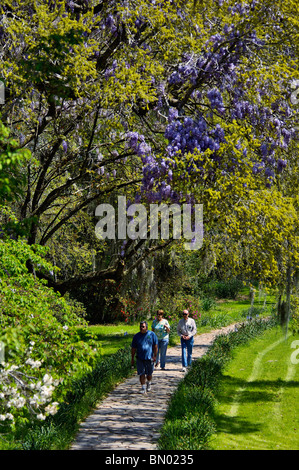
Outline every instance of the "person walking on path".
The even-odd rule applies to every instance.
[[[188,310],[183,310],[183,318],[179,322],[177,328],[177,332],[181,339],[182,359],[182,365],[183,371],[186,371],[186,367],[190,366],[192,361],[192,353],[193,349],[194,337],[197,332],[196,322],[191,318],[189,318],[189,314]]]
[[[154,364],[157,358],[158,346],[158,339],[155,333],[151,331],[148,331],[148,325],[146,321],[140,321],[140,332],[134,335],[132,342],[131,349],[131,363],[134,368],[134,357],[137,352],[136,366],[137,364],[137,372],[140,378],[141,389],[141,393],[145,393],[151,390],[151,384],[152,376],[154,368]],[[145,383],[147,378],[147,384]]]
[[[154,320],[152,324],[152,330],[156,335],[158,339],[158,352],[155,367],[158,367],[159,363],[159,357],[160,359],[160,365],[162,370],[166,369],[165,368],[166,358],[167,347],[169,342],[169,338],[170,326],[168,321],[163,317],[164,312],[161,308],[157,312],[157,319]]]

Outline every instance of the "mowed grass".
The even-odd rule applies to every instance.
[[[116,353],[120,349],[131,343],[133,337],[139,330],[139,323],[134,324],[118,323],[119,324],[95,325],[89,326],[89,330],[94,334],[99,343],[103,355],[106,356]]]
[[[279,327],[268,331],[261,337],[254,340],[248,345],[238,347],[233,354],[233,358],[225,368],[222,379],[221,388],[217,396],[218,405],[216,407],[214,419],[216,423],[217,433],[210,442],[210,448],[216,450],[299,450],[299,363],[299,352],[296,357],[296,349],[298,345],[299,335],[293,336],[289,334],[287,339]]]

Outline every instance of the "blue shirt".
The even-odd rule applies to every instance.
[[[136,349],[137,351],[137,355],[138,359],[145,360],[151,360],[153,356],[153,350],[154,346],[158,344],[158,340],[156,335],[155,333],[151,331],[147,331],[146,333],[142,333],[140,332],[134,335],[132,342],[132,348]]]

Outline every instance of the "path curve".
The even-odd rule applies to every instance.
[[[157,450],[157,442],[159,438],[159,432],[162,426],[171,396],[184,376],[181,364],[181,346],[179,345],[167,349],[166,370],[155,369],[153,376],[151,391],[144,395],[140,394],[140,383],[137,374],[127,379],[116,387],[104,400],[100,402],[93,412],[81,425],[75,440],[69,450]],[[235,329],[235,324],[206,333],[196,335],[194,339],[193,359],[197,359],[204,355],[219,334],[226,334]]]

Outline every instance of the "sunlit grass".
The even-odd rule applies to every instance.
[[[139,323],[134,324],[118,323],[119,324],[94,325],[89,327],[90,331],[95,335],[101,346],[103,355],[109,355],[113,354],[122,348],[129,344],[131,344],[133,336],[139,331]]]
[[[299,448],[298,432],[299,426],[299,412],[298,408],[299,390],[299,366],[291,362],[292,348],[292,342],[299,339],[299,337],[289,335],[287,340],[279,327],[267,332],[261,337],[252,341],[249,345],[237,348],[234,352],[234,358],[226,367],[223,375],[221,391],[217,397],[219,403],[216,409],[215,418],[217,433],[210,443],[211,449],[224,450],[294,450]]]

